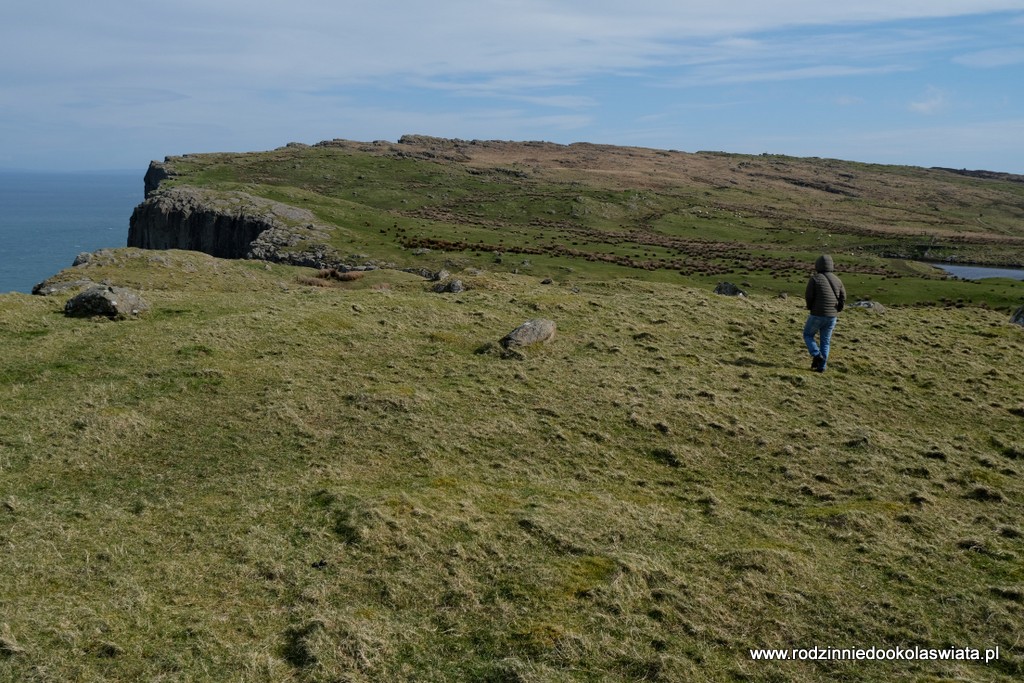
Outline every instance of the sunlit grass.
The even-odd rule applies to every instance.
[[[64,318],[61,297],[1,296],[0,424],[0,680],[441,681],[1017,680],[1023,672],[1018,640],[1024,621],[1021,455],[1024,451],[1024,389],[1015,368],[1024,349],[1024,333],[1003,314],[974,307],[892,308],[884,314],[852,309],[841,317],[827,374],[812,373],[800,340],[802,302],[755,292],[744,301],[667,283],[620,280],[542,285],[537,277],[488,272],[465,276],[472,289],[460,295],[434,294],[420,277],[384,270],[328,288],[300,284],[312,271],[177,252],[122,251],[74,273],[141,288],[153,311],[143,318],[115,323]],[[999,663],[751,662],[749,647],[894,646],[1001,648]],[[514,360],[476,351],[534,316],[557,321],[557,339]]]
[[[960,262],[1018,263],[1024,262],[1024,235],[1020,232],[1024,184],[974,178],[943,171],[769,155],[686,154],[628,148],[489,143],[420,139],[399,145],[349,142],[323,147],[281,149],[262,153],[191,155],[167,162],[177,175],[167,183],[244,192],[309,209],[330,233],[329,244],[344,258],[436,270],[449,264],[550,277],[565,276],[559,267],[570,266],[576,279],[605,279],[608,274],[701,287],[721,279],[747,280],[768,293],[799,288],[818,253],[833,252],[840,270],[855,275],[853,295],[893,304],[938,304],[961,301],[1007,310],[1020,298],[1020,283],[1006,281],[981,284],[939,279],[914,261],[950,259]]]

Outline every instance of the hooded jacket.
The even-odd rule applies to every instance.
[[[828,317],[837,317],[840,311],[845,305],[846,293],[843,283],[834,273],[834,263],[832,257],[824,253],[816,260],[815,267],[816,271],[808,282],[805,293],[806,306],[812,315]]]

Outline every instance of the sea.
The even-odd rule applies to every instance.
[[[78,254],[104,248],[123,247],[127,243],[129,220],[133,210],[144,198],[143,170],[59,173],[0,171],[0,292],[31,292],[33,286],[72,264]]]

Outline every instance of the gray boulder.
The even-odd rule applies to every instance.
[[[1019,325],[1024,326],[1024,304],[1015,311],[1011,318],[1010,322]]]
[[[546,343],[554,339],[556,331],[556,325],[553,321],[546,319],[533,319],[527,321],[506,335],[500,342],[501,346],[507,349],[523,347],[538,343]]]
[[[460,279],[456,279],[445,282],[441,282],[434,286],[434,292],[441,293],[459,293],[463,292],[467,289]]]
[[[72,317],[91,317],[100,316],[118,320],[134,317],[149,309],[148,303],[135,291],[119,287],[97,285],[86,290],[68,300],[65,306],[65,315]]]
[[[714,291],[715,294],[730,296],[736,296],[745,297],[746,293],[734,284],[729,282],[719,282]]]

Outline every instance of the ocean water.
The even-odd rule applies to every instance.
[[[127,242],[129,221],[133,208],[144,199],[143,171],[118,172],[46,173],[16,172],[0,172],[0,292],[30,292],[34,285],[72,264],[77,254],[102,248],[123,247]]]

